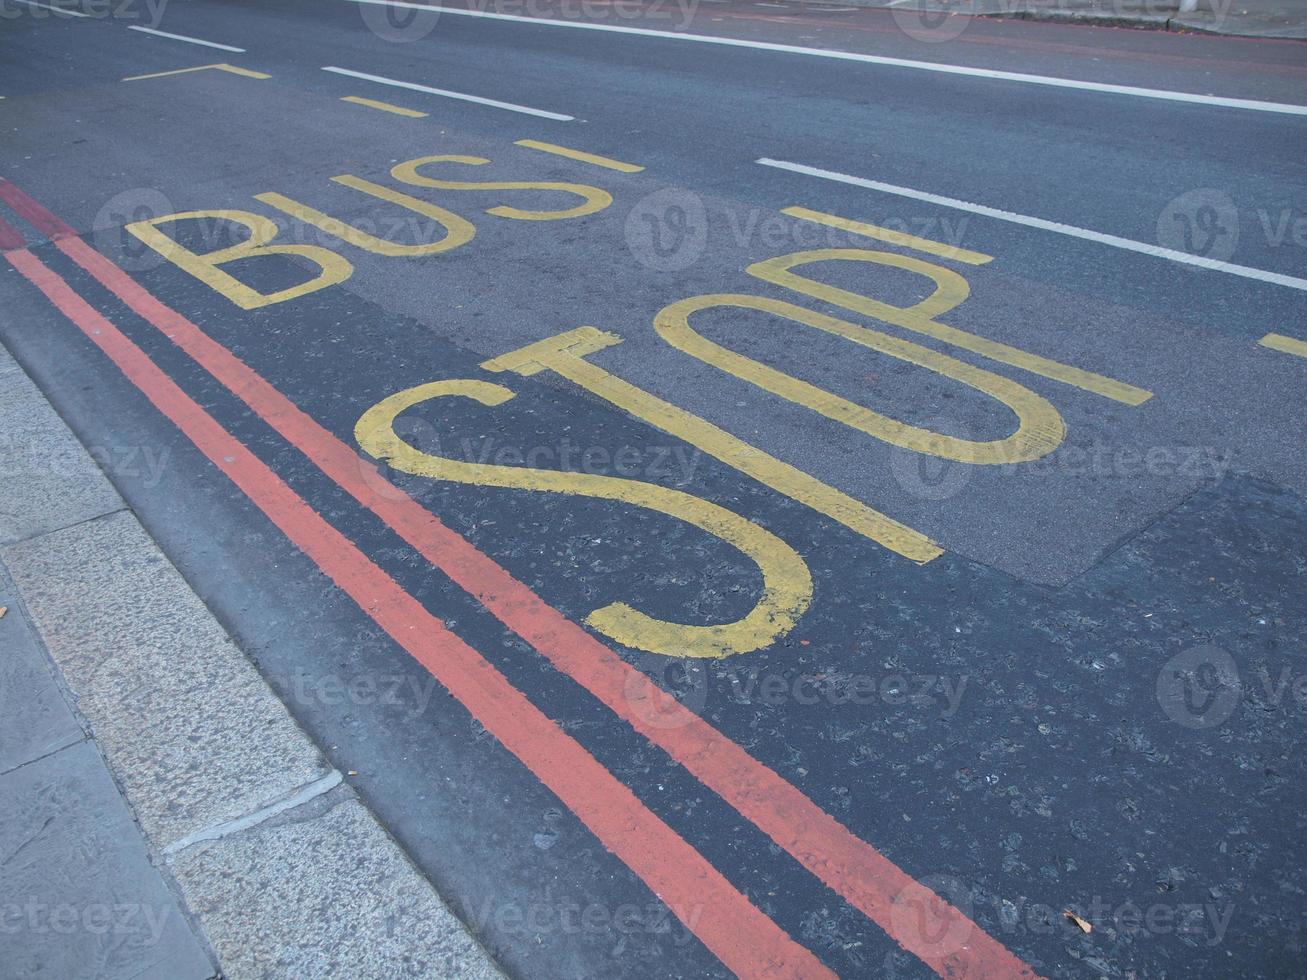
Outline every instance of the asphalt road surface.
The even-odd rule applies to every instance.
[[[83,5],[78,17],[4,0],[0,31],[0,335],[99,459],[148,528],[380,818],[511,974],[527,977],[1300,977],[1307,907],[1307,46],[1295,44],[765,3],[529,3],[442,11],[355,0],[213,0]]]

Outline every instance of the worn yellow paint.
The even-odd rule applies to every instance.
[[[670,656],[720,658],[761,649],[790,631],[811,603],[813,582],[805,562],[788,544],[764,529],[729,510],[692,495],[650,483],[599,475],[455,461],[417,450],[394,432],[395,419],[414,406],[438,397],[467,397],[487,406],[498,406],[515,396],[509,388],[483,381],[454,379],[423,384],[392,395],[364,413],[355,426],[355,439],[365,452],[403,472],[466,484],[576,495],[619,502],[647,509],[684,521],[735,547],[757,565],[763,580],[762,597],[745,617],[732,623],[701,626],[658,620],[620,601],[592,611],[585,622],[625,646]]]
[[[992,359],[1135,407],[1153,396],[1149,391],[960,330],[934,319],[963,302],[971,294],[967,280],[951,269],[913,257],[886,252],[860,249],[820,249],[789,254],[755,263],[745,270],[757,278],[932,338]],[[823,261],[863,262],[893,267],[920,274],[936,283],[932,295],[909,307],[898,307],[794,273],[793,268]],[[836,332],[858,343],[865,343],[864,335],[884,336],[856,325],[835,321],[841,325]]]
[[[347,280],[352,275],[353,267],[346,259],[325,248],[309,245],[271,245],[279,231],[277,225],[262,215],[238,210],[212,210],[183,212],[125,225],[126,230],[156,252],[222,294],[242,309],[251,310],[287,301]],[[272,294],[260,293],[226,273],[220,267],[240,260],[271,255],[291,255],[306,259],[319,267],[320,271],[316,277]],[[204,254],[192,252],[161,231],[156,226],[190,219],[207,219],[213,221],[227,221],[244,226],[251,232],[246,242]]]
[[[218,63],[188,68],[128,77],[122,81],[132,81],[153,79],[173,76],[208,70],[218,70],[245,77],[263,80],[271,78],[269,74],[259,72],[224,63]]]
[[[644,170],[643,166],[626,163],[602,156],[561,146],[556,144],[530,139],[521,139],[514,142],[518,145],[624,173],[638,173]]]
[[[426,118],[428,114],[423,112],[381,101],[355,96],[341,97],[341,101],[367,107],[410,118]]]
[[[335,182],[410,210],[437,223],[445,229],[445,234],[440,241],[414,245],[404,245],[374,236],[320,211],[277,193],[271,192],[257,195],[256,199],[361,249],[385,256],[396,257],[428,256],[449,251],[471,240],[475,234],[475,227],[457,214],[383,185],[349,175],[331,178]]]
[[[585,326],[535,343],[481,364],[489,371],[512,371],[526,377],[548,369],[655,427],[689,443],[769,487],[813,509],[897,553],[922,564],[942,555],[942,549],[925,535],[890,518],[708,422],[633,385],[584,359],[587,355],[622,341],[618,336]]]
[[[436,155],[415,159],[395,166],[390,173],[397,180],[410,185],[451,190],[482,191],[495,190],[526,190],[563,192],[581,197],[584,203],[569,209],[546,211],[525,210],[503,205],[487,208],[487,213],[501,217],[523,220],[556,220],[579,217],[595,213],[611,205],[613,197],[604,190],[589,185],[564,182],[534,182],[512,181],[474,182],[437,179],[419,173],[420,168],[435,163],[456,163],[477,166],[489,163],[487,158],[459,155]]]
[[[1259,341],[1260,346],[1301,357],[1307,358],[1307,342],[1276,333],[1269,333]]]
[[[743,294],[710,294],[677,301],[655,315],[654,328],[671,345],[734,376],[841,423],[902,448],[967,463],[1006,464],[1035,460],[1056,449],[1066,434],[1061,414],[1046,399],[1013,381],[925,347],[779,300]],[[999,401],[1012,411],[1018,422],[1015,432],[1002,439],[983,442],[949,436],[900,422],[708,340],[690,327],[689,318],[695,312],[716,308],[751,310],[767,313],[853,340],[861,345],[918,366],[968,386]]]
[[[993,256],[920,237],[868,223],[842,217],[801,207],[795,206],[782,209],[782,213],[804,220],[810,221],[941,257],[975,265],[985,264],[993,260]]]

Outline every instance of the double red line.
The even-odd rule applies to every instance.
[[[55,243],[58,249],[178,346],[326,474],[547,659],[692,773],[815,875],[941,976],[955,978],[1034,977],[1033,971],[954,906],[939,898],[715,728],[649,683],[648,679],[398,488],[227,349],[143,288],[32,198],[0,177],[0,199]],[[0,218],[0,247],[9,261],[118,366],[125,376],[270,518],[276,526],[553,792],[604,844],[638,875],[728,968],[742,977],[832,977],[833,973],[775,923],[475,650],[448,629],[173,382],[143,351],[26,248],[23,236]]]

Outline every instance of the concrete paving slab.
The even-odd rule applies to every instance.
[[[122,512],[19,543],[1,553],[47,646],[64,675],[149,836],[160,845],[252,811],[325,774],[329,769],[251,664],[130,513]]]
[[[146,845],[93,743],[84,741],[0,776],[0,972],[6,977],[119,980],[203,980],[217,973],[174,897],[149,858]]]
[[[118,510],[125,506],[114,488],[24,372],[7,354],[0,361],[0,467],[5,489],[0,504],[0,543],[12,542]]]
[[[85,734],[69,707],[44,655],[38,648],[30,627],[17,605],[16,593],[4,570],[0,566],[0,607],[7,607],[9,611],[0,621],[0,774],[84,739]]]
[[[337,976],[359,978],[429,977],[492,980],[501,974],[348,788],[340,787],[310,802],[230,837],[196,844],[174,856],[173,871],[191,905],[203,921],[228,980],[274,976]]]
[[[0,757],[0,884],[0,976],[67,977],[155,977],[176,980],[217,975],[206,951],[148,856],[147,845],[100,754],[99,739],[162,861],[175,860],[174,888],[181,884],[226,977],[306,976],[494,978],[499,970],[383,828],[318,753],[256,671],[130,513],[122,511],[0,548],[0,583],[0,605],[11,606],[0,627]],[[89,740],[65,699],[39,641],[44,640],[93,729]],[[311,799],[315,786],[336,788]]]

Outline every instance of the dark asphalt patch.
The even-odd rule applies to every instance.
[[[1275,976],[1296,940],[1301,828],[1301,750],[1307,707],[1295,699],[1307,626],[1299,604],[1307,566],[1289,542],[1307,540],[1307,512],[1297,496],[1239,475],[1201,492],[1061,590],[1033,587],[949,555],[918,569],[703,458],[694,466],[692,490],[762,522],[798,547],[812,566],[817,599],[798,629],[773,649],[683,671],[666,660],[628,652],[629,659],[911,873],[963,898],[976,921],[1042,972],[1058,976],[1086,965],[1223,977],[1233,961]],[[699,787],[521,645],[505,644],[502,629],[285,447],[152,330],[116,309],[111,316],[194,395],[458,632],[482,651],[782,924],[843,974],[885,971],[892,944]],[[729,615],[757,591],[755,577],[728,549],[619,505],[432,484],[422,502],[574,618],[616,597],[670,617]],[[481,377],[479,357],[341,292],[280,309],[275,317],[224,310],[186,277],[166,267],[141,277],[168,302],[197,316],[203,327],[345,440],[362,410],[394,390],[440,377]],[[462,408],[427,415],[440,435],[526,446],[556,444],[561,434],[608,451],[672,440],[554,385],[512,377],[518,398],[492,412]],[[381,776],[362,788],[383,812],[407,801],[398,833],[427,866],[430,816],[413,798],[446,783],[450,710],[409,723],[381,705],[303,705],[290,704],[328,745],[348,746],[370,731],[403,731],[402,749],[424,757],[394,767],[419,779],[421,788]],[[503,815],[516,846],[497,858],[505,880],[574,875],[573,862],[595,862],[594,847],[565,815],[546,819],[544,809]],[[222,583],[231,570],[193,561],[208,520],[188,507],[190,541],[162,539],[205,595],[232,611],[249,605],[248,587]],[[261,666],[287,690],[289,677],[323,678],[322,658],[273,643],[257,648]],[[5,337],[45,382],[79,342],[49,345],[11,328]],[[141,410],[108,389],[95,412],[70,406],[80,432],[114,430]],[[363,628],[368,661],[345,657],[331,666],[412,675],[400,656]],[[549,937],[560,957],[611,957],[610,933]],[[672,935],[640,936],[637,975],[694,953],[668,948]],[[460,896],[488,867],[481,852],[477,864],[435,864]],[[1226,651],[1237,669],[1239,699],[1230,707],[1218,653]],[[1070,906],[1096,924],[1092,934],[1070,933],[1061,910]],[[151,492],[126,484],[121,488],[151,522]],[[49,259],[82,288],[87,284],[57,257]],[[313,606],[331,602],[320,585]],[[378,762],[392,753],[373,743]]]

